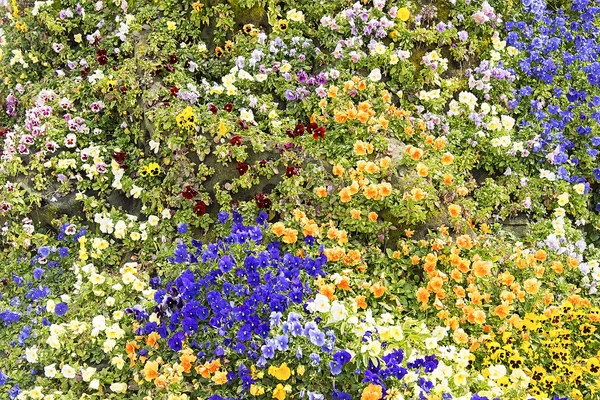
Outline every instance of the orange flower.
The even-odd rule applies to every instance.
[[[486,315],[484,311],[480,309],[473,312],[473,319],[476,324],[482,325],[485,323],[486,319]]]
[[[312,221],[308,223],[303,227],[303,232],[304,236],[316,236],[319,234],[320,230],[317,224],[313,221]]]
[[[158,373],[158,367],[159,365],[157,361],[147,361],[144,366],[143,373],[145,380],[149,382],[150,381],[157,378],[159,374]]]
[[[497,306],[494,310],[493,315],[497,316],[502,319],[505,319],[508,315],[511,309],[511,306],[507,303],[501,303],[503,304]]]
[[[194,363],[195,362],[197,358],[191,350],[192,349],[186,349],[186,351],[180,356],[181,365],[183,368],[185,373],[190,373],[191,371],[192,363]]]
[[[365,90],[367,86],[366,87],[366,82],[363,80],[361,80],[358,84],[357,88],[359,89],[357,90]]]
[[[348,277],[343,275],[340,281],[337,285],[337,289],[338,288],[342,290],[350,290],[350,282]],[[359,256],[360,258],[360,255]]]
[[[337,123],[344,123],[347,121],[348,117],[348,116],[346,113],[338,111],[335,111],[334,114],[334,121]]]
[[[392,160],[388,157],[383,157],[379,162],[380,167],[384,169],[385,169],[389,168],[391,161]]]
[[[459,328],[454,331],[453,335],[453,339],[456,343],[461,344],[466,344],[468,341],[468,336],[466,332],[463,329]]]
[[[547,255],[545,251],[541,249],[539,250],[537,250],[535,254],[535,259],[539,261],[545,261],[547,257]]]
[[[332,285],[322,285],[319,290],[322,295],[326,296],[329,300],[334,300],[335,298],[335,294],[334,296],[335,291],[335,287]]]
[[[428,289],[434,292],[435,293],[439,292],[442,288],[443,284],[443,282],[442,278],[436,276],[431,279],[428,285]]]
[[[420,163],[418,163],[416,167],[417,172],[419,176],[424,177],[428,176],[428,169],[424,164]]]
[[[356,141],[354,144],[354,153],[359,156],[366,155],[366,143],[362,141]]]
[[[285,229],[285,225],[281,222],[276,222],[278,223],[273,224],[271,228],[271,232],[277,236],[279,236],[283,235]]]
[[[282,240],[284,243],[291,244],[295,243],[297,241],[297,237],[298,231],[294,229],[290,228],[285,228],[283,232],[283,236]]]
[[[450,174],[445,174],[441,177],[443,178],[442,184],[447,185],[452,185],[453,181],[453,176]]]
[[[526,292],[530,294],[537,294],[541,285],[542,282],[537,280],[536,278],[531,278],[524,281],[523,286]]]
[[[365,197],[368,199],[378,200],[382,197],[381,196],[378,189],[378,185],[372,184],[365,188],[364,193]]]
[[[158,344],[156,343],[160,337],[160,335],[156,332],[151,332],[146,339],[146,345],[156,348],[158,348]]]
[[[461,214],[462,210],[460,206],[455,204],[451,204],[448,208],[448,211],[451,217],[455,218],[459,216]]]
[[[362,309],[366,309],[368,307],[365,296],[357,296],[355,299],[357,306],[358,307]]]
[[[466,196],[468,193],[468,189],[466,187],[462,186],[462,187],[457,188],[457,194],[460,196]]]
[[[351,196],[350,189],[348,188],[344,188],[340,191],[339,196],[340,196],[340,200],[342,203],[346,203],[350,201],[351,201],[352,197]]]
[[[427,303],[429,299],[430,293],[427,289],[423,288],[419,288],[416,293],[417,300],[422,303]]]
[[[368,219],[372,222],[376,222],[378,218],[378,214],[374,212],[369,212],[368,217]]]
[[[410,238],[413,236],[414,232],[414,231],[409,229],[405,229],[404,232],[407,237]]]
[[[350,210],[351,218],[353,219],[360,220],[361,218],[361,211],[356,209],[352,209]]]
[[[427,198],[428,194],[421,189],[419,188],[413,188],[411,191],[412,197],[413,197],[415,201],[419,201],[423,200]]]
[[[326,197],[327,195],[327,190],[325,187],[321,186],[316,188],[315,189],[315,193],[317,197],[322,198]]]
[[[440,137],[436,139],[435,140],[433,146],[435,150],[442,150],[446,145],[446,140],[444,137]]]
[[[441,159],[441,163],[446,166],[452,164],[454,157],[453,155],[447,152],[448,153],[444,153]]]
[[[412,148],[409,154],[414,161],[419,161],[422,156],[424,151],[418,148]]]
[[[471,238],[467,235],[462,235],[456,238],[456,244],[459,248],[464,249],[471,249],[473,246]]]
[[[369,114],[366,112],[360,112],[357,114],[357,118],[362,124],[366,123],[369,118]]]
[[[370,292],[373,293],[374,297],[377,298],[382,297],[386,290],[386,287],[380,284],[381,283],[377,283],[370,287]]]
[[[378,385],[370,384],[366,387],[365,387],[361,395],[361,400],[380,400],[382,397],[382,387]]]
[[[215,384],[220,385],[227,383],[228,379],[227,376],[227,372],[223,371],[217,371],[211,379]]]
[[[379,184],[378,188],[381,195],[381,196],[385,197],[389,196],[392,192],[392,187],[390,183],[386,182]]]
[[[475,276],[480,278],[483,277],[490,275],[492,263],[488,261],[487,261],[478,260],[473,263],[473,272]]]
[[[339,164],[336,164],[333,168],[332,173],[337,176],[340,177],[342,176],[344,172],[344,168]]]
[[[337,86],[332,85],[329,89],[327,95],[331,98],[337,98],[338,88]]]

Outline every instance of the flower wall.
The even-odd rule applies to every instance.
[[[183,400],[278,399],[338,400],[469,399],[594,399],[599,397],[600,167],[600,4],[594,0],[554,1],[441,0],[434,2],[333,0],[326,2],[232,0],[224,2],[48,0],[26,3],[10,0],[0,21],[0,399],[90,399]]]

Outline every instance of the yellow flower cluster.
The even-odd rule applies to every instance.
[[[176,115],[176,121],[178,126],[180,130],[185,131],[190,131],[194,130],[196,126],[197,118],[191,106],[187,106],[180,114]]]
[[[155,162],[152,162],[147,165],[143,166],[139,169],[138,174],[142,177],[152,176],[156,176],[160,174],[161,173],[161,169],[159,164]]]

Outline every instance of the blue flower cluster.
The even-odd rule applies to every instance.
[[[283,314],[294,304],[301,306],[312,292],[308,282],[324,274],[326,256],[322,254],[315,258],[307,257],[303,258],[287,253],[282,254],[278,242],[261,245],[266,215],[259,215],[256,225],[245,226],[240,214],[234,211],[231,217],[226,213],[219,213],[219,221],[224,224],[231,220],[231,232],[227,237],[206,245],[193,239],[190,246],[181,242],[177,244],[170,262],[176,264],[186,263],[190,266],[175,279],[162,285],[159,277],[152,278],[151,284],[156,290],[154,298],[156,305],[152,311],[159,317],[161,323],[149,322],[149,313],[139,306],[126,310],[140,321],[147,321],[140,328],[138,334],[157,332],[164,338],[168,338],[168,344],[173,351],[180,351],[187,337],[190,347],[196,349],[199,360],[208,360],[228,354],[238,354],[260,366],[273,357],[276,350],[288,350],[288,335],[304,334],[317,346],[331,346],[324,333],[314,325],[298,328],[299,315],[291,312],[283,325],[285,334],[270,338],[271,327],[279,326]],[[199,265],[194,270],[190,265]]]
[[[531,78],[534,84],[529,85],[526,78],[522,87],[514,91],[514,99],[508,103],[510,107],[525,114],[519,124],[521,133],[529,136],[529,144],[535,153],[543,155],[548,163],[555,166],[558,177],[573,184],[584,183],[586,194],[589,190],[589,179],[600,181],[600,165],[598,161],[600,136],[594,134],[600,122],[600,96],[592,94],[600,84],[600,50],[599,31],[594,22],[600,10],[595,1],[591,7],[587,0],[573,2],[572,12],[566,14],[562,9],[552,13],[548,12],[530,22],[506,22],[507,44],[518,48],[524,56],[519,63],[520,75]],[[541,96],[543,90],[552,94],[545,101]],[[534,91],[532,86],[543,88]]]

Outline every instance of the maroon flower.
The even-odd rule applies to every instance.
[[[178,61],[178,56],[176,54],[172,54],[169,59],[169,63],[172,64],[176,64]]]
[[[259,166],[262,168],[266,167],[268,162],[267,161],[263,159],[263,160],[260,161]]]
[[[247,125],[246,121],[242,120],[238,120],[238,124],[242,130],[246,130],[248,129],[248,125]]]
[[[177,87],[171,87],[170,90],[170,95],[171,97],[175,97],[178,93],[179,92],[179,88]]]
[[[230,103],[229,103],[225,105],[224,108],[225,111],[230,112],[233,110],[233,105]]]
[[[194,212],[199,216],[203,216],[206,212],[206,204],[202,201],[201,200],[197,202],[196,203],[194,207]]]
[[[291,128],[287,128],[285,132],[288,137],[292,138],[296,137],[294,136],[294,132]]]
[[[85,66],[81,72],[81,74],[82,78],[86,78],[91,69],[89,69],[91,68],[86,66],[86,68]]]
[[[198,195],[198,191],[191,187],[192,186],[187,185],[182,192],[182,196],[187,199],[192,199]]]
[[[231,146],[241,146],[242,144],[242,140],[241,136],[237,135],[237,136],[232,137],[229,142]]]
[[[165,64],[165,69],[169,72],[174,72],[174,70],[175,70],[173,66],[169,64],[167,64],[166,66]]]
[[[324,127],[320,127],[313,131],[313,137],[315,140],[322,139],[325,137],[325,133],[326,131]]]
[[[208,107],[209,111],[214,115],[215,113],[216,115],[219,110],[219,108],[213,104],[209,104]]]
[[[303,135],[305,130],[305,128],[303,124],[300,123],[296,125],[296,126],[293,133],[295,138]]]
[[[125,94],[127,91],[128,90],[127,87],[123,86],[121,86],[120,89],[119,89],[122,94]]]
[[[96,61],[101,65],[105,65],[108,63],[108,59],[107,52],[108,51],[99,49],[97,50],[97,54]]]
[[[248,164],[242,162],[238,162],[236,167],[240,176],[242,176],[247,172],[249,168]]]
[[[270,199],[265,195],[262,193],[256,193],[254,197],[257,205],[259,209],[269,208],[270,207],[272,203]]]
[[[296,167],[291,166],[287,166],[286,169],[286,177],[290,178],[294,176],[295,175],[299,175],[299,172]]]
[[[312,122],[308,125],[307,130],[309,134],[313,134],[313,133],[318,127],[318,125],[316,123]]]
[[[155,74],[158,75],[162,74],[163,70],[162,65],[157,65],[156,68]]]

